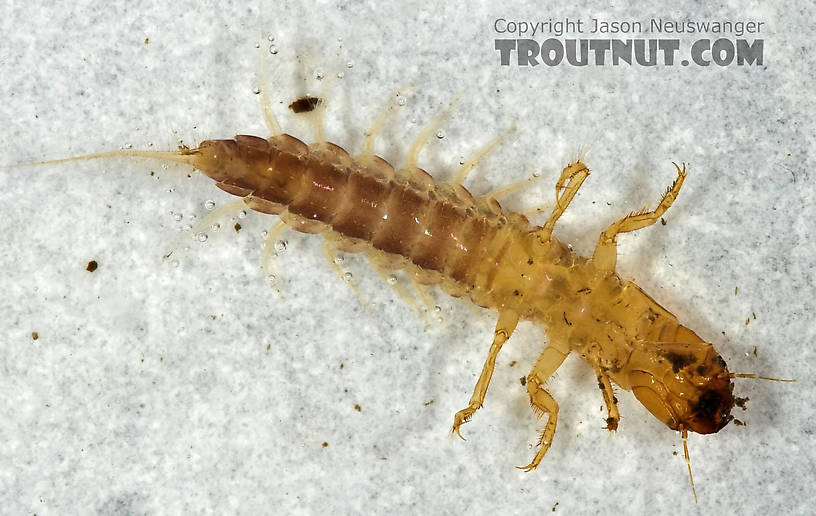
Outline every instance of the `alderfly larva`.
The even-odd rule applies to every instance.
[[[718,432],[733,419],[731,411],[735,403],[732,378],[757,376],[731,373],[716,350],[632,282],[620,278],[616,272],[617,235],[642,229],[658,222],[677,197],[686,178],[686,165],[675,165],[677,176],[654,209],[631,213],[604,229],[591,257],[579,256],[552,234],[556,224],[590,173],[580,158],[565,166],[555,186],[555,206],[544,225],[533,226],[523,214],[503,209],[494,195],[474,196],[462,185],[468,173],[498,141],[498,137],[458,170],[450,182],[438,182],[417,164],[418,155],[443,118],[444,113],[428,125],[409,148],[404,165],[398,170],[374,152],[374,142],[392,105],[383,112],[366,135],[361,154],[355,156],[325,139],[322,121],[326,96],[301,98],[289,105],[293,112],[308,112],[314,121],[316,142],[309,145],[281,131],[264,89],[260,91],[265,117],[271,136],[267,139],[242,134],[230,139],[206,140],[195,148],[176,151],[119,151],[58,160],[48,163],[116,156],[152,158],[192,166],[214,180],[219,188],[242,199],[247,208],[278,217],[283,224],[297,231],[324,235],[327,255],[337,250],[365,253],[376,269],[403,269],[418,286],[437,284],[454,297],[467,297],[477,305],[498,311],[498,319],[486,360],[468,405],[454,415],[452,431],[461,437],[461,426],[482,406],[499,351],[523,319],[544,325],[549,341],[524,381],[535,415],[548,416],[534,456],[524,470],[536,469],[554,441],[559,405],[543,386],[571,352],[577,353],[593,368],[606,408],[606,429],[616,431],[620,417],[612,384],[629,391],[660,421],[682,434],[684,445],[688,431],[706,434]]]

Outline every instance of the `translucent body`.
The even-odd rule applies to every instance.
[[[543,386],[571,352],[577,353],[594,369],[607,411],[606,429],[617,430],[619,416],[613,383],[632,392],[655,417],[682,435],[692,488],[691,470],[686,442],[687,432],[714,433],[731,421],[730,412],[734,404],[732,377],[769,378],[754,375],[729,373],[717,352],[634,284],[620,279],[616,273],[617,235],[651,226],[670,208],[683,183],[686,171],[675,164],[678,175],[654,210],[631,213],[603,230],[592,257],[578,256],[553,236],[553,228],[590,172],[580,160],[566,166],[555,186],[556,202],[549,219],[541,226],[533,226],[522,214],[503,211],[496,198],[524,186],[525,180],[476,198],[462,186],[469,171],[503,139],[499,135],[461,166],[447,183],[438,183],[416,164],[423,145],[436,133],[453,102],[427,125],[408,148],[401,170],[374,154],[375,140],[388,116],[405,100],[397,93],[366,132],[360,155],[353,157],[342,148],[326,141],[323,123],[328,80],[319,97],[300,97],[288,107],[312,120],[316,143],[309,145],[282,132],[265,87],[257,89],[270,139],[247,136],[205,141],[196,149],[184,148],[178,152],[126,150],[55,160],[48,163],[111,157],[142,157],[192,165],[216,181],[218,187],[242,199],[218,209],[200,222],[203,228],[231,209],[238,211],[245,207],[281,218],[269,231],[263,257],[268,257],[279,234],[288,227],[302,232],[322,234],[329,265],[343,277],[332,251],[364,252],[385,280],[407,299],[405,292],[383,269],[403,268],[411,276],[418,295],[429,302],[421,284],[438,284],[452,296],[468,296],[475,304],[497,310],[498,318],[489,351],[468,405],[455,414],[452,431],[461,436],[460,429],[483,404],[499,351],[523,318],[545,326],[549,340],[524,381],[534,414],[547,417],[534,458],[523,470],[536,469],[552,444],[560,407]],[[265,83],[266,67],[259,52],[259,77]]]
[[[455,432],[481,405],[498,349],[510,336],[519,318],[544,324],[551,343],[529,377],[531,402],[538,413],[549,413],[553,428],[545,431],[540,443],[545,453],[555,430],[556,404],[540,387],[570,351],[578,353],[595,369],[609,412],[607,429],[617,428],[618,413],[610,382],[632,392],[659,419],[673,429],[709,433],[716,432],[730,420],[733,387],[724,362],[712,348],[633,283],[620,279],[614,270],[615,235],[651,224],[671,204],[683,181],[683,170],[654,212],[629,215],[605,231],[593,258],[578,256],[552,235],[552,226],[589,171],[579,161],[566,168],[558,187],[571,193],[561,197],[550,223],[542,227],[532,226],[522,214],[503,211],[494,198],[475,198],[458,184],[436,184],[424,170],[413,167],[396,172],[387,162],[371,154],[353,158],[339,146],[325,142],[309,146],[289,135],[283,134],[266,139],[248,136],[206,141],[183,157],[228,192],[241,196],[253,210],[279,215],[293,230],[321,234],[346,251],[366,251],[380,264],[405,269],[423,284],[439,283],[452,296],[468,295],[475,304],[500,311],[493,348],[469,408],[456,415]],[[530,466],[535,467],[543,456],[542,451]]]

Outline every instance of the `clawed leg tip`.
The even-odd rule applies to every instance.
[[[682,176],[685,175],[686,171],[686,164],[685,162],[681,162],[679,166],[677,162],[672,162],[678,172],[678,174]]]
[[[468,422],[472,416],[473,412],[468,409],[464,409],[458,412],[457,413],[454,418],[454,423],[451,430],[452,435],[454,433],[463,440],[466,440],[462,435],[460,431],[460,426]]]
[[[458,436],[461,440],[466,441],[466,440],[462,435],[458,427],[459,426],[453,426],[450,431],[450,435],[454,435]]]

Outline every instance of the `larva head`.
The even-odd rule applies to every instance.
[[[630,384],[637,399],[656,417],[675,430],[685,429],[702,434],[716,433],[732,419],[731,410],[735,403],[732,392],[733,386],[726,364],[710,344],[701,342],[696,344],[678,343],[659,343],[650,353],[636,352],[638,362],[629,375]]]

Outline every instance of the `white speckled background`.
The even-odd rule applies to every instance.
[[[485,7],[457,1],[429,9],[339,1],[246,5],[242,2],[137,2],[118,7],[94,1],[49,3],[13,1],[0,6],[0,163],[17,163],[123,148],[167,148],[240,133],[265,135],[255,88],[256,43],[262,30],[275,35],[276,109],[288,131],[310,141],[309,130],[284,108],[297,94],[319,92],[316,69],[333,78],[328,119],[330,138],[352,150],[389,95],[405,85],[415,89],[379,142],[378,152],[396,163],[424,122],[460,92],[462,100],[420,162],[442,179],[482,144],[515,122],[518,129],[468,182],[476,193],[540,170],[545,180],[504,205],[527,208],[550,198],[557,172],[581,144],[589,144],[592,174],[558,227],[557,235],[588,254],[603,227],[627,212],[654,202],[673,178],[672,159],[692,165],[683,191],[661,225],[621,238],[620,269],[719,349],[732,370],[798,378],[796,384],[739,381],[735,392],[752,400],[734,414],[748,425],[689,439],[700,504],[693,504],[678,436],[657,422],[627,393],[619,393],[623,420],[614,438],[603,430],[602,398],[588,367],[571,357],[549,384],[561,407],[556,443],[537,472],[523,473],[539,430],[520,382],[545,342],[541,330],[524,323],[502,352],[485,407],[463,430],[467,443],[448,436],[453,414],[467,403],[489,344],[494,317],[436,292],[442,320],[428,326],[357,256],[342,262],[371,302],[372,316],[325,264],[318,238],[291,233],[278,263],[281,295],[269,288],[259,267],[261,235],[274,219],[250,213],[237,234],[227,218],[205,243],[185,242],[177,252],[178,266],[160,261],[187,225],[207,215],[206,200],[229,201],[206,179],[144,161],[108,160],[0,171],[0,512],[7,514],[353,513],[800,514],[813,510],[814,443],[814,185],[813,9],[801,0],[776,8],[762,1],[707,10],[692,2],[664,2],[640,11],[607,5],[583,9],[532,1],[526,7]],[[764,21],[764,67],[499,67],[492,20],[565,18],[647,19],[652,16]],[[89,259],[100,262],[94,274],[84,271]]]

